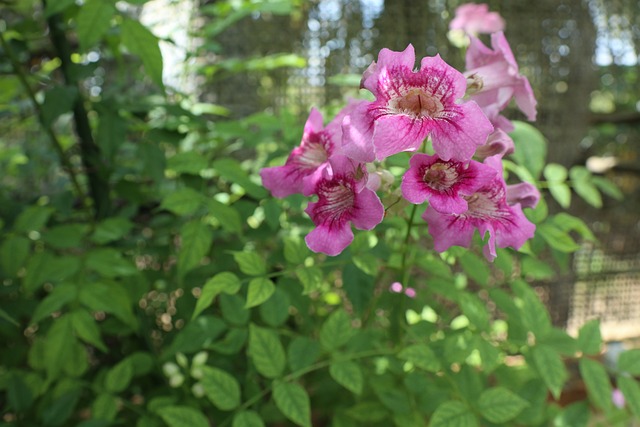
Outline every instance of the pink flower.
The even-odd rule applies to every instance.
[[[366,187],[366,174],[361,172],[365,170],[364,165],[356,164],[351,160],[343,156],[337,155],[331,159],[331,171],[325,170],[322,177],[316,184],[314,191],[318,196],[317,202],[310,202],[305,211],[311,218],[316,226],[304,239],[311,250],[333,256],[340,254],[352,241],[354,237],[351,227],[352,223],[357,229],[370,230],[381,222],[384,216],[384,207],[375,192]]]
[[[358,105],[365,101],[350,101],[347,106],[323,129],[323,119],[321,113],[313,107],[304,128],[301,144],[292,151],[284,166],[264,168],[260,171],[263,184],[274,196],[282,198],[295,193],[302,193],[305,185],[313,186],[321,178],[324,171],[329,165],[328,161],[341,145],[342,131],[342,120]]]
[[[494,180],[481,188],[472,195],[465,197],[468,205],[468,210],[461,214],[442,214],[429,206],[422,217],[429,223],[429,232],[433,238],[435,251],[441,252],[454,245],[466,247],[470,247],[475,229],[479,231],[483,238],[489,233],[488,241],[483,250],[485,257],[492,262],[496,255],[496,245],[501,248],[510,247],[518,249],[529,239],[534,236],[535,226],[526,219],[519,204],[511,206],[507,203],[506,186],[500,174]]]
[[[460,29],[471,35],[475,36],[481,33],[491,33],[504,30],[505,23],[502,17],[496,12],[489,12],[488,5],[482,4],[466,3],[456,8],[454,19],[449,24],[449,29]]]
[[[519,73],[519,68],[503,32],[491,33],[491,40],[492,50],[485,46],[479,39],[472,37],[466,56],[466,70],[465,75],[474,80],[481,80],[471,95],[471,99],[477,102],[483,109],[497,107],[498,111],[502,111],[513,97],[521,111],[532,121],[536,119],[536,101],[528,79]]]
[[[521,183],[507,186],[507,203],[510,205],[520,204],[521,208],[535,208],[540,200],[540,194],[537,188],[533,185],[527,182],[523,182]]]
[[[461,102],[467,86],[465,77],[442,60],[439,55],[422,58],[420,71],[413,71],[415,56],[413,45],[409,45],[403,52],[381,49],[377,63],[373,62],[364,73],[361,85],[373,93],[376,98],[373,102],[361,104],[343,122],[343,142],[342,153],[359,161],[368,162],[376,159],[381,160],[391,155],[404,151],[415,151],[428,135],[432,137],[434,149],[440,158],[447,160],[465,161],[470,159],[478,145],[482,145],[493,130],[493,126],[474,102]]]
[[[403,285],[399,282],[393,282],[390,287],[389,290],[393,293],[399,293],[403,292]]]
[[[501,158],[506,155],[513,153],[515,148],[513,140],[506,132],[501,129],[496,127],[495,131],[489,135],[487,142],[476,150],[475,157],[480,159],[484,159],[488,157],[497,156]]]
[[[626,403],[624,395],[620,389],[616,388],[612,390],[612,401],[615,406],[620,409],[624,408]]]
[[[401,186],[403,197],[413,204],[420,204],[427,200],[432,208],[439,212],[461,214],[467,210],[467,202],[463,196],[471,196],[480,188],[493,180],[498,173],[493,168],[473,160],[466,163],[451,161],[445,161],[437,157],[424,154],[415,154],[410,160],[410,167],[403,177]]]

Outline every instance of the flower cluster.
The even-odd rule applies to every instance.
[[[415,53],[412,44],[400,52],[384,49],[362,75],[361,86],[376,97],[373,101],[353,100],[325,127],[321,114],[313,108],[306,123],[301,144],[292,151],[284,165],[262,169],[261,175],[264,186],[277,198],[296,193],[318,197],[305,210],[317,227],[306,236],[306,243],[311,250],[334,256],[342,252],[354,240],[351,225],[363,230],[371,230],[383,220],[385,209],[376,191],[381,189],[380,174],[369,173],[375,162],[379,170],[385,159],[400,152],[418,152],[411,156],[400,186],[402,196],[412,204],[429,203],[422,217],[428,223],[435,249],[441,252],[454,245],[469,247],[476,228],[487,241],[483,254],[491,261],[496,257],[496,246],[519,248],[534,234],[535,226],[525,218],[522,208],[535,206],[540,195],[532,184],[524,183],[509,186],[505,183],[502,171],[502,157],[513,152],[514,145],[508,134],[514,126],[502,113],[512,99],[529,120],[536,120],[536,102],[527,78],[521,75],[509,45],[502,31],[491,33],[491,48],[472,35],[466,58],[466,70],[463,74],[437,56],[421,58],[419,69],[415,69]],[[464,17],[476,23],[468,10],[451,23],[458,28],[465,28]],[[430,154],[417,151],[431,141]],[[472,25],[473,31],[483,30]]]

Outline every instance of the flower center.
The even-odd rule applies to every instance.
[[[457,182],[459,175],[457,169],[448,163],[435,163],[426,170],[423,176],[423,181],[431,188],[437,191],[445,191],[449,189]]]
[[[509,215],[508,209],[501,208],[499,201],[501,199],[500,194],[503,192],[485,192],[482,191],[474,193],[472,196],[464,197],[468,204],[468,211],[463,214],[464,215],[485,220],[501,220]]]
[[[309,142],[302,147],[301,154],[298,158],[298,161],[300,165],[306,168],[314,169],[326,162],[328,158],[328,154],[324,144],[320,141],[315,142]]]
[[[330,222],[330,223],[343,221],[345,215],[349,215],[355,203],[355,195],[353,190],[347,182],[333,180],[330,182],[326,182],[325,185],[321,185],[318,191],[319,200],[316,209],[316,214],[322,223]]]
[[[403,114],[417,118],[429,117],[433,118],[437,116],[444,108],[441,102],[436,97],[417,88],[413,88],[404,95],[403,96],[391,99],[389,106],[392,111],[399,114]]]

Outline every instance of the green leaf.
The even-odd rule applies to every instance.
[[[377,401],[373,402],[369,401],[361,402],[347,409],[346,413],[349,417],[361,422],[366,423],[370,423],[383,421],[389,414],[387,409]],[[368,425],[370,424],[363,424]]]
[[[321,269],[317,267],[311,267],[299,266],[295,271],[296,275],[300,281],[303,287],[303,294],[306,295],[319,289],[322,283],[323,278],[323,274]]]
[[[254,411],[243,411],[236,414],[233,419],[232,427],[265,427],[264,423],[258,414]]]
[[[478,422],[472,411],[464,404],[458,401],[448,401],[441,404],[434,413],[429,424],[429,427],[478,427]]]
[[[90,48],[104,36],[111,26],[111,19],[115,12],[115,7],[111,1],[99,0],[88,0],[83,4],[78,13],[77,18],[77,35],[79,42],[81,51],[86,51]]]
[[[287,383],[280,381],[274,381],[273,388],[273,398],[277,407],[286,417],[297,425],[305,427],[311,427],[311,413],[309,396],[303,387],[295,383]]]
[[[67,304],[77,298],[78,294],[76,286],[71,284],[62,284],[55,287],[53,291],[45,298],[38,305],[34,311],[31,321],[32,324],[36,324],[46,317],[59,310]]]
[[[567,169],[563,166],[559,164],[555,163],[548,163],[545,167],[543,172],[544,176],[548,181],[552,181],[558,183],[566,181],[568,177],[568,173]]]
[[[264,199],[268,196],[267,191],[261,186],[255,183],[251,180],[238,161],[230,158],[224,158],[213,161],[213,168],[223,179],[230,183],[234,183],[242,187],[251,196],[259,200]]]
[[[100,103],[96,107],[99,112],[99,120],[96,138],[96,141],[100,148],[100,150],[106,159],[112,161],[119,148],[126,141],[127,125],[127,121],[122,118],[114,108],[100,108]]]
[[[617,365],[619,371],[622,372],[633,375],[640,375],[640,349],[631,349],[624,352],[620,354]]]
[[[129,359],[124,359],[109,370],[106,375],[104,385],[106,390],[113,393],[117,393],[125,390],[128,386],[133,376],[133,367]]]
[[[98,395],[91,405],[91,414],[92,418],[99,420],[114,421],[119,409],[120,402],[116,397],[111,394],[104,393]],[[111,425],[109,423],[104,426]]]
[[[259,312],[261,317],[267,325],[274,327],[281,326],[289,317],[289,309],[291,302],[288,293],[276,287],[275,291],[270,298],[260,305]]]
[[[73,335],[73,331],[70,316],[64,315],[54,321],[46,336],[44,359],[47,375],[47,379],[52,380],[58,378],[69,361],[73,351],[73,347],[76,341]]]
[[[364,381],[363,375],[359,365],[351,361],[340,361],[331,363],[329,370],[330,375],[336,382],[355,394],[359,395],[362,393]]]
[[[202,414],[200,410],[185,406],[165,406],[157,409],[156,411],[159,415],[169,427],[209,427],[210,424],[206,417]]]
[[[365,253],[363,254],[355,255],[352,259],[353,263],[363,272],[371,276],[376,276],[380,267],[380,262],[377,257],[370,253]]]
[[[243,228],[241,216],[235,208],[226,205],[214,199],[209,199],[207,202],[209,213],[222,227],[225,230],[232,233],[241,233]]]
[[[109,278],[114,278],[124,276],[131,276],[137,274],[138,270],[130,258],[124,258],[122,252],[112,247],[100,247],[90,251],[87,255],[86,262],[86,267],[97,272],[103,276]]]
[[[137,324],[137,320],[132,311],[132,303],[128,294],[125,289],[118,284],[114,283],[109,284],[98,282],[84,284],[80,290],[79,299],[82,304],[91,310],[96,311],[102,311],[112,314],[130,327],[135,328]]]
[[[581,376],[585,383],[590,400],[594,405],[608,413],[613,409],[612,396],[612,389],[607,372],[602,364],[590,359],[581,359],[579,363],[579,368]]]
[[[139,56],[145,68],[147,74],[155,84],[164,89],[162,78],[163,68],[163,61],[161,51],[160,51],[158,38],[151,33],[148,29],[137,21],[129,19],[123,19],[121,26],[121,37],[123,45],[133,54]]]
[[[618,186],[614,183],[608,179],[603,177],[597,176],[593,176],[591,180],[600,191],[608,195],[616,200],[620,201],[624,199],[624,195]]]
[[[244,307],[245,303],[244,299],[237,295],[223,293],[219,298],[219,305],[224,319],[231,325],[244,325],[248,323],[250,316],[250,311]]]
[[[589,170],[582,166],[575,166],[570,169],[570,175],[575,192],[583,198],[587,203],[599,209],[602,205],[602,201],[600,193],[592,181],[592,176]]]
[[[483,391],[479,398],[478,407],[483,417],[493,423],[502,424],[514,418],[525,408],[530,405],[525,400],[509,390],[503,387],[495,387]]]
[[[468,276],[480,285],[485,286],[488,284],[488,280],[490,276],[490,271],[485,259],[469,251],[466,252],[458,259],[462,268]]]
[[[164,197],[160,206],[160,209],[165,209],[179,216],[187,216],[195,213],[205,201],[205,197],[199,192],[187,187],[185,187],[170,193]]]
[[[560,206],[566,209],[570,207],[571,201],[571,189],[567,184],[563,183],[550,182],[548,185],[549,190],[554,199],[560,204]]]
[[[429,372],[437,372],[441,369],[441,365],[439,359],[431,348],[424,344],[415,344],[403,349],[398,355],[399,358],[409,361],[415,366]]]
[[[203,170],[207,168],[209,165],[208,159],[200,153],[193,151],[188,151],[184,152],[180,152],[167,159],[167,168],[176,172],[181,173],[197,175]]]
[[[179,276],[184,277],[188,271],[192,269],[198,265],[204,256],[208,253],[213,241],[213,232],[209,226],[198,219],[186,223],[182,228],[181,231],[182,246],[178,255],[177,267]]]
[[[262,277],[252,279],[249,283],[247,298],[245,308],[254,307],[260,305],[269,299],[275,291],[275,286],[273,282],[269,279]]]
[[[536,335],[543,335],[550,329],[552,325],[549,313],[545,305],[540,300],[538,296],[528,283],[522,280],[515,280],[510,284],[515,294],[520,300],[515,303],[519,304],[520,311],[519,315],[525,326]]]
[[[330,314],[321,327],[319,335],[320,343],[326,350],[333,351],[344,345],[352,338],[356,331],[354,330],[348,315],[344,310],[339,309]]]
[[[46,224],[54,211],[53,208],[45,206],[29,206],[22,211],[15,220],[14,229],[17,232],[22,232],[27,233],[31,231],[40,231]]]
[[[24,265],[27,260],[30,251],[31,243],[27,238],[21,236],[9,235],[2,243],[0,247],[0,265],[5,276],[6,277],[16,277],[17,273]]]
[[[80,246],[89,229],[88,224],[63,224],[52,227],[43,234],[43,240],[49,245],[57,249],[68,249]]]
[[[77,404],[82,390],[76,388],[65,392],[56,398],[53,402],[48,404],[42,411],[42,427],[57,427],[65,424],[65,423],[73,413],[74,408]]]
[[[10,371],[4,378],[4,385],[6,388],[6,395],[11,409],[17,412],[24,412],[32,405],[34,397],[33,393],[20,374]]]
[[[96,227],[91,237],[91,240],[96,243],[101,245],[119,240],[129,233],[133,227],[133,223],[128,219],[121,217],[112,217],[100,222]]]
[[[580,234],[581,237],[587,240],[595,242],[597,240],[587,224],[583,220],[579,218],[564,212],[562,212],[555,215],[551,218],[551,222],[563,231],[575,231]]]
[[[233,256],[241,271],[247,275],[256,276],[260,276],[265,275],[267,271],[267,267],[265,262],[260,255],[256,252],[242,251],[244,252],[236,251],[238,252],[233,252]]]
[[[623,394],[625,398],[626,403],[635,417],[640,417],[640,385],[637,380],[624,376],[617,376],[617,385],[620,390]]]
[[[537,226],[537,233],[541,235],[544,240],[548,243],[550,247],[562,252],[569,253],[574,252],[580,248],[580,247],[568,233],[557,226],[549,222],[546,222]]]
[[[63,11],[69,7],[75,4],[75,0],[58,0],[54,1],[47,1],[45,9],[45,16],[48,17],[55,14]]]
[[[223,292],[229,294],[235,294],[240,290],[241,282],[235,274],[228,272],[223,272],[216,275],[207,281],[202,289],[201,294],[196,304],[192,317],[192,319],[196,318],[203,310],[210,306],[217,295]]]
[[[534,365],[548,388],[556,399],[559,397],[565,383],[569,377],[568,372],[559,353],[550,347],[542,345],[537,345],[531,349],[531,355]]]
[[[76,334],[80,339],[106,353],[109,351],[101,338],[100,331],[95,319],[86,310],[78,309],[71,313],[73,329]]]
[[[555,417],[553,425],[555,427],[587,427],[589,422],[590,414],[590,409],[589,404],[585,401],[574,403],[565,408],[562,412]]]
[[[468,319],[473,328],[482,331],[488,331],[490,325],[489,322],[489,312],[487,311],[486,304],[478,297],[470,293],[464,293],[461,297],[459,303],[463,313]]]
[[[602,345],[602,339],[600,331],[600,323],[598,319],[593,319],[582,326],[579,331],[578,342],[579,348],[584,354],[591,355],[595,355],[600,353]]]
[[[275,378],[281,376],[284,370],[286,361],[284,349],[277,334],[273,331],[255,326],[252,323],[249,328],[249,354],[258,372],[268,378]]]
[[[301,239],[288,237],[284,239],[284,256],[287,262],[294,265],[298,265],[303,264],[305,260],[309,254],[309,251],[307,247]]]
[[[73,86],[55,86],[46,92],[44,101],[41,106],[43,119],[47,126],[51,125],[57,118],[64,114],[71,112],[74,104],[78,98],[78,88]]]
[[[514,142],[515,150],[512,156],[519,164],[525,166],[527,170],[531,173],[533,177],[537,179],[545,166],[546,150],[546,140],[537,128],[527,123],[519,121],[513,121],[515,130],[509,134]]]
[[[209,400],[219,409],[225,411],[233,410],[239,406],[241,397],[240,386],[235,378],[223,370],[217,368],[206,366],[201,367],[203,376],[200,381]]]
[[[299,371],[311,365],[316,362],[321,354],[321,345],[316,341],[304,336],[293,338],[288,347],[287,352],[289,365],[292,371]]]

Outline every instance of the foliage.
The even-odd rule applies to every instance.
[[[603,347],[597,321],[585,324],[576,338],[555,327],[532,285],[536,279],[549,278],[566,265],[569,254],[594,237],[581,219],[562,213],[549,216],[544,200],[526,215],[539,227],[536,236],[521,251],[501,250],[491,266],[474,250],[452,248],[441,256],[434,253],[424,228],[413,222],[412,207],[383,200],[388,216],[375,232],[358,232],[352,245],[337,258],[311,254],[301,238],[313,225],[303,213],[304,199],[294,195],[280,202],[268,196],[257,175],[263,166],[281,164],[286,153],[299,142],[303,127],[297,118],[285,112],[278,117],[263,113],[236,120],[220,118],[221,107],[199,104],[163,85],[159,39],[132,15],[108,0],[86,0],[82,6],[63,0],[40,5],[21,1],[10,7],[2,33],[1,116],[0,160],[2,164],[0,265],[2,278],[0,316],[0,402],[3,426],[107,426],[168,427],[296,425],[370,426],[585,425],[600,416],[610,425],[622,425],[640,414],[638,349],[623,354],[615,371],[594,360]],[[513,134],[517,147],[538,141],[526,157],[512,157],[505,167],[509,174],[548,189],[563,207],[570,203],[570,189],[596,207],[603,192],[616,196],[616,190],[581,169],[544,164],[544,138],[533,128],[521,123]],[[229,2],[209,8],[215,19],[204,31],[212,38],[243,17],[257,13],[291,13],[296,1]],[[566,365],[577,363],[589,400],[564,406],[563,393],[571,374]],[[249,60],[217,64],[211,75],[290,64],[297,62]],[[409,278],[415,297],[387,291],[397,276]],[[612,404],[612,378],[628,401],[622,409]],[[406,165],[402,152],[391,160]],[[128,1],[131,10],[145,1]]]

